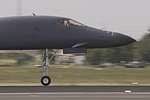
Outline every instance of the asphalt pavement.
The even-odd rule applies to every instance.
[[[146,93],[141,92],[137,93],[130,93],[114,92],[110,92],[112,93],[106,92],[108,93],[104,92],[105,93],[101,92],[73,92],[69,93],[71,92],[60,92],[56,93],[55,91],[55,93],[51,92],[52,93],[0,93],[0,100],[43,100],[41,99],[46,100],[150,100],[150,92]]]
[[[128,90],[134,92],[150,92],[150,86],[45,86],[47,87],[43,86],[0,86],[0,93],[27,93],[38,92],[36,93],[41,92],[39,93],[44,92],[124,92]]]
[[[150,87],[146,86],[91,86],[51,86],[47,87],[39,86],[1,86],[0,89],[0,100],[43,100],[41,99],[46,100],[150,100]]]

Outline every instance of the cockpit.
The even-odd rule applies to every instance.
[[[75,26],[84,27],[86,26],[78,22],[71,19],[61,19],[57,22],[61,25],[66,26]]]

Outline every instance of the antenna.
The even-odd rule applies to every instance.
[[[17,14],[18,16],[22,15],[22,0],[17,0]]]
[[[32,12],[33,16],[37,16],[35,15],[37,14],[33,13]]]

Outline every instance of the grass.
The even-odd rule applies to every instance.
[[[86,66],[80,66],[62,65],[63,66],[57,65],[52,65],[50,69],[50,75],[52,79],[52,85],[150,85],[150,67],[142,68],[129,68],[117,67],[100,69],[96,70],[95,68]],[[43,68],[37,68],[32,64],[26,64],[22,66],[10,67],[0,67],[0,85],[41,85],[40,83],[40,79],[43,75]]]

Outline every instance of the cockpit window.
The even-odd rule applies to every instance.
[[[59,24],[63,25],[64,26],[77,26],[84,27],[84,25],[76,21],[69,19],[61,19],[60,21],[59,19]]]
[[[60,21],[59,19],[59,24],[66,26],[70,25],[69,24],[67,19],[61,19]]]
[[[79,26],[84,26],[82,24],[73,20],[69,20],[70,25]]]

